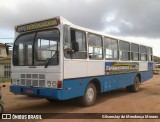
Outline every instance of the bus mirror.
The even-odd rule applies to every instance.
[[[73,48],[75,52],[78,52],[79,50],[79,43],[78,42],[74,42],[73,44]]]
[[[72,51],[72,49],[70,45],[69,44],[65,44],[64,46],[64,50],[70,52]]]

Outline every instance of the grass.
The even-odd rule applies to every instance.
[[[11,78],[0,78],[0,83],[10,82],[11,80]]]

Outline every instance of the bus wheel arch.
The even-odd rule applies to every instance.
[[[138,77],[141,84],[141,74],[139,72],[136,77]]]
[[[92,79],[87,85],[85,89],[84,95],[80,97],[80,101],[82,105],[83,106],[88,107],[86,106],[91,106],[95,103],[97,95],[97,93],[101,91],[100,84],[99,80],[95,78],[96,79]]]
[[[139,87],[141,83],[141,76],[139,72],[135,77],[134,82],[134,84],[129,86],[126,86],[126,88],[128,92],[132,92],[135,93],[139,91]]]
[[[97,92],[98,93],[102,92],[101,91],[101,88],[100,81],[96,78],[93,79],[87,84],[92,83],[95,85]]]

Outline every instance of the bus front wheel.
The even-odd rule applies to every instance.
[[[93,83],[89,83],[91,84],[88,84],[87,89],[86,87],[85,93],[81,98],[80,96],[80,101],[83,106],[90,106],[94,104],[96,100],[97,95],[97,91],[95,85]]]

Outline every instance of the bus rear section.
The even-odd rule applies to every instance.
[[[138,92],[140,84],[149,79],[153,77],[153,69],[152,48],[150,47],[125,41],[112,37],[84,28],[74,25],[71,23],[61,18],[56,18],[33,23],[20,26],[17,27],[17,37],[15,40],[13,48],[12,84],[10,87],[10,91],[17,94],[29,95],[41,97],[45,98],[50,101],[57,100],[65,100],[73,98],[79,97],[80,100],[83,106],[90,106],[94,104],[96,100],[97,94],[100,93],[109,91],[124,87],[126,87],[127,91],[134,92]]]

